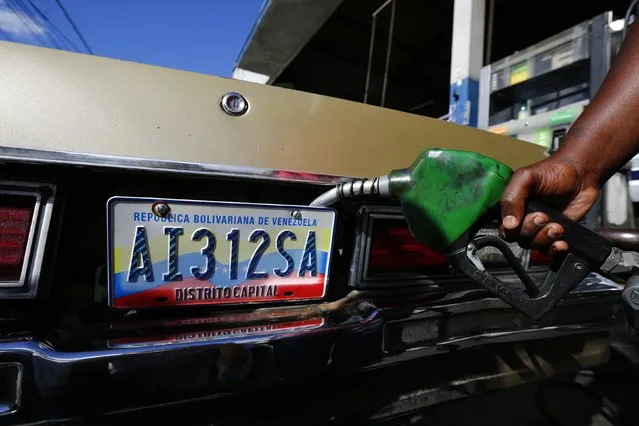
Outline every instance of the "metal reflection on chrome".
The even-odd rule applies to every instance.
[[[334,185],[343,181],[353,180],[356,176],[340,176],[328,175],[306,172],[298,172],[243,166],[237,166],[151,159],[100,154],[93,154],[20,148],[0,146],[0,161],[16,162],[31,164],[58,164],[100,168],[173,173],[185,175],[193,175],[241,178],[259,181],[299,182],[326,185]]]
[[[276,323],[278,322],[255,325],[248,325],[240,327],[230,327],[206,330],[206,329],[197,330],[152,336],[147,336],[125,337],[110,339],[107,344],[109,348],[129,348],[164,345],[204,341],[232,340],[243,337],[251,337],[255,338],[267,335],[276,335],[286,333],[291,333],[302,332],[321,327],[324,325],[324,318],[311,318],[309,319]]]
[[[248,110],[249,104],[246,98],[240,94],[235,92],[229,92],[223,96],[221,103],[221,107],[228,115],[235,116],[240,116],[245,114]]]

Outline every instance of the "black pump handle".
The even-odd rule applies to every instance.
[[[551,222],[557,223],[563,226],[564,232],[561,238],[568,244],[569,248],[568,252],[572,253],[587,262],[590,267],[596,269],[603,265],[611,253],[613,246],[612,241],[608,239],[582,224],[569,219],[556,210],[538,201],[533,200],[528,203],[527,209],[527,213],[542,212],[548,215]]]
[[[569,247],[568,252],[555,256],[541,286],[537,287],[532,279],[519,263],[510,249],[502,240],[481,236],[475,237],[480,225],[470,230],[450,247],[447,256],[451,264],[473,280],[522,313],[534,319],[539,319],[549,311],[593,270],[598,270],[608,258],[614,246],[611,241],[585,226],[569,219],[559,212],[537,201],[530,201],[527,206],[527,213],[542,212],[549,216],[550,221],[562,225],[564,229],[562,240],[566,241]],[[518,289],[513,288],[487,272],[478,268],[468,257],[469,253],[486,246],[497,248],[504,256],[526,287],[528,294]]]

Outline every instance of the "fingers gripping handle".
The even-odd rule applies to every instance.
[[[546,214],[552,222],[562,225],[564,231],[562,239],[567,243],[569,247],[568,252],[580,258],[592,268],[599,268],[606,260],[612,252],[613,246],[611,241],[587,227],[566,217],[559,212],[537,201],[530,201],[527,206],[527,213],[541,212]]]

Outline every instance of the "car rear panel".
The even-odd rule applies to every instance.
[[[327,291],[323,301],[162,309],[113,309],[108,306],[107,203],[113,196],[291,205],[306,205],[333,184],[350,177],[374,177],[408,165],[427,146],[473,150],[497,158],[516,169],[544,157],[540,147],[478,130],[371,106],[287,90],[114,60],[1,42],[0,116],[5,117],[0,126],[0,211],[12,219],[0,219],[0,270],[11,285],[0,286],[0,423],[85,420],[105,414],[118,418],[148,418],[152,415],[184,419],[191,413],[208,422],[256,418],[276,424],[300,424],[333,418],[382,419],[486,389],[494,389],[601,363],[608,355],[608,331],[624,323],[618,308],[619,284],[591,275],[562,304],[538,322],[529,321],[452,270],[435,255],[411,241],[395,203],[377,199],[338,204]],[[228,92],[240,92],[251,105],[244,116],[228,116],[219,103]],[[545,271],[542,258],[522,252],[520,259],[539,279]],[[512,285],[520,285],[497,259],[489,267]],[[38,205],[17,200],[15,192],[34,194]],[[393,226],[378,228],[380,214]],[[28,227],[27,246],[20,238]]]

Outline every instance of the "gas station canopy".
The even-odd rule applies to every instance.
[[[437,118],[448,113],[454,1],[449,0],[267,0],[236,64],[234,78],[269,84],[361,102],[380,105],[385,92],[385,107]],[[612,10],[616,17],[622,17],[628,5],[627,0],[613,0],[606,2],[581,2],[577,8],[573,0],[538,0],[533,7],[507,0],[486,0],[486,25],[485,36],[484,63],[491,63],[538,42],[605,11]],[[373,14],[379,9],[376,18],[373,32]]]

